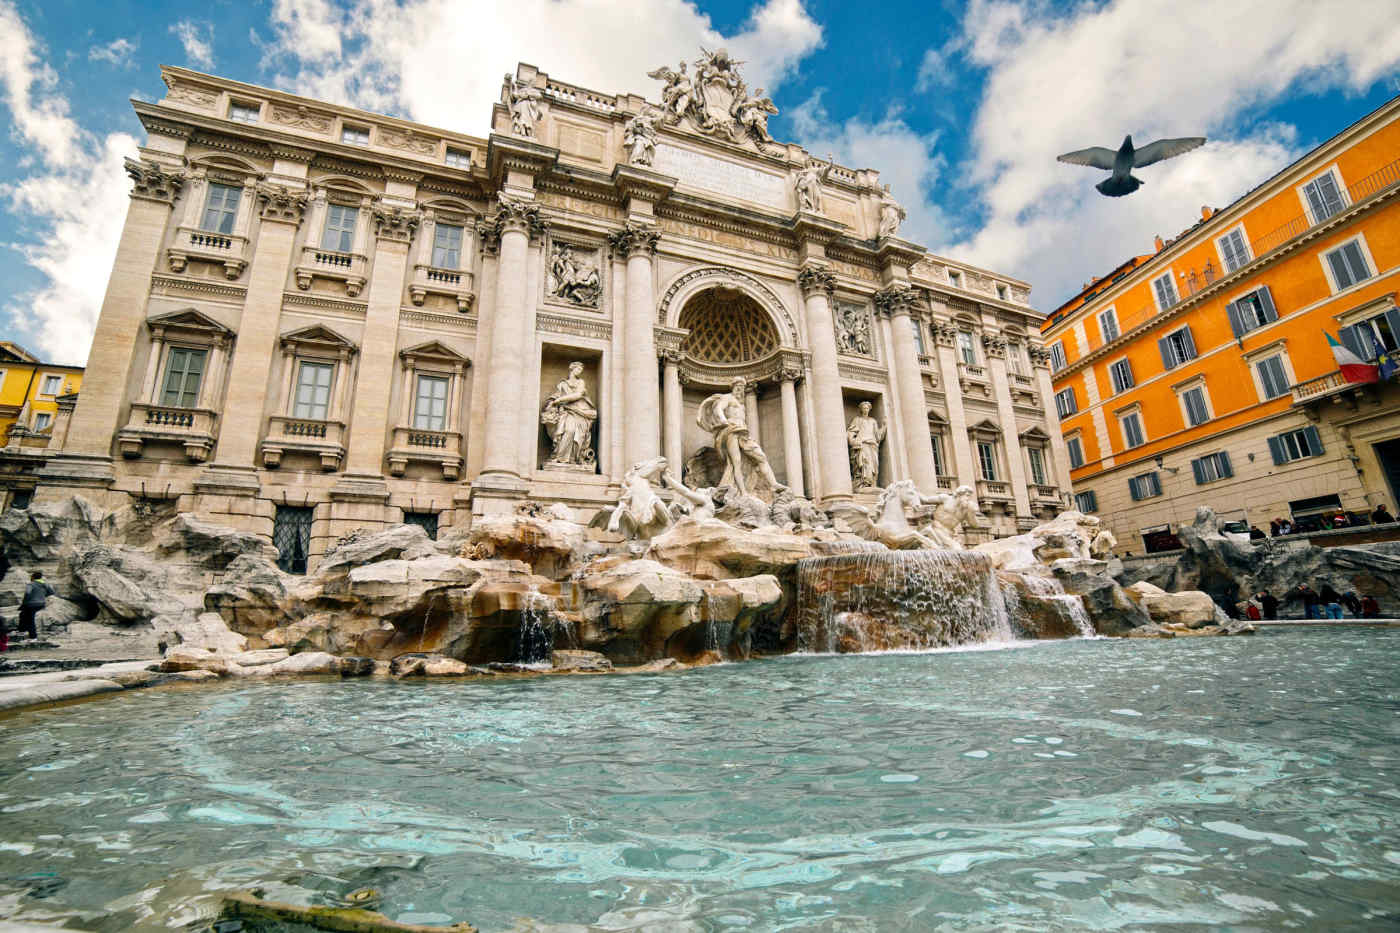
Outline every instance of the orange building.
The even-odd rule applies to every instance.
[[[1394,514],[1400,494],[1400,383],[1346,384],[1323,332],[1337,336],[1363,359],[1376,359],[1376,347],[1400,351],[1400,106],[1398,97],[1346,129],[1221,211],[1203,208],[1201,221],[1151,254],[1130,259],[1052,313],[1041,327],[1054,367],[1053,382],[1078,508],[1098,514],[1119,540],[1122,554],[1172,546],[1172,532],[1202,505],[1267,531],[1273,518],[1285,518],[1306,528],[1336,521],[1340,511],[1353,523],[1383,504]]]

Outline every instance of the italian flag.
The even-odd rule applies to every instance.
[[[1378,367],[1361,359],[1351,350],[1342,344],[1329,333],[1324,331],[1343,379],[1350,383],[1366,383],[1378,381]]]

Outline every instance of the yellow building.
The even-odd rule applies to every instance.
[[[84,368],[42,362],[31,352],[11,341],[0,341],[0,507],[25,506],[35,483],[34,473],[45,461],[49,452],[62,447],[67,427],[84,375]]]
[[[1325,335],[1329,333],[1366,360],[1400,348],[1400,313],[1396,307],[1400,262],[1400,98],[1396,98],[1321,145],[1223,210],[1203,208],[1200,222],[1151,254],[1129,259],[1051,314],[1041,328],[1054,366],[1053,387],[1070,461],[1077,504],[1110,526],[1125,553],[1171,547],[1174,531],[1203,505],[1269,532],[1272,519],[1285,519],[1305,529],[1359,522],[1382,504],[1394,514],[1400,493],[1400,386],[1394,380],[1360,385],[1343,381]]]

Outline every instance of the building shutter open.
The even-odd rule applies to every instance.
[[[1342,343],[1362,360],[1369,361],[1374,358],[1374,351],[1371,345],[1371,336],[1366,328],[1361,325],[1345,326],[1339,332],[1339,337]]]
[[[1204,485],[1207,481],[1203,460],[1198,459],[1191,461],[1195,482],[1198,485]]]
[[[1171,370],[1176,364],[1170,343],[1170,336],[1158,339],[1159,350],[1162,358],[1164,369]]]
[[[1270,452],[1275,465],[1281,465],[1287,462],[1287,458],[1285,449],[1281,436],[1272,436],[1267,439]]]
[[[1221,451],[1217,456],[1217,461],[1218,471],[1221,478],[1233,477],[1233,472],[1228,452]]]
[[[1324,448],[1320,439],[1319,433],[1316,427],[1312,426],[1308,426],[1303,430],[1309,446],[1309,450],[1312,455],[1318,455],[1324,452]]]
[[[1186,326],[1181,329],[1182,337],[1186,352],[1186,360],[1194,359],[1197,355],[1197,353],[1190,327]]]
[[[1226,310],[1233,335],[1238,338],[1248,331],[1244,324],[1237,302],[1229,302],[1226,306]]]
[[[1277,310],[1272,298],[1270,289],[1265,285],[1256,290],[1267,321],[1270,322],[1277,320],[1278,316]]]

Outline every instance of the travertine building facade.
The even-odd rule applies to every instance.
[[[112,507],[139,497],[179,498],[181,508],[274,537],[289,567],[299,565],[354,528],[406,520],[445,527],[530,500],[562,502],[584,518],[614,500],[629,465],[661,455],[701,481],[713,468],[722,425],[702,427],[704,401],[742,377],[748,436],[764,450],[776,481],[827,506],[872,499],[875,489],[852,483],[910,478],[927,494],[971,484],[996,534],[1009,534],[1059,509],[1069,482],[1046,359],[1026,283],[936,256],[896,235],[903,212],[873,172],[820,162],[767,134],[771,101],[752,96],[724,52],[704,54],[690,75],[660,68],[661,104],[573,87],[524,64],[505,80],[486,140],[174,68],[164,69],[165,99],[133,103],[149,137],[131,163],[132,201],[65,448],[44,469],[39,498],[82,492]]]

